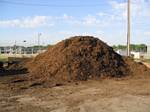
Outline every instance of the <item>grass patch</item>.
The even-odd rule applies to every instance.
[[[150,59],[147,59],[143,60],[143,62],[147,62],[150,63]]]
[[[0,54],[0,61],[8,61],[8,57],[5,56]]]

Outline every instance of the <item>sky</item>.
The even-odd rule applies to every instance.
[[[22,45],[27,46],[38,45],[38,33],[41,33],[40,38],[40,45],[55,44],[64,39],[68,38],[72,36],[81,35],[89,35],[97,37],[110,45],[126,44],[127,26],[127,0],[0,0],[0,46],[14,45],[16,40],[17,45]],[[132,16],[131,23],[131,43],[135,44],[139,44],[143,43],[146,44],[150,44],[150,0],[132,0],[131,7],[131,18]],[[26,40],[26,42],[23,41]]]

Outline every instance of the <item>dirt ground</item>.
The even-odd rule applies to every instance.
[[[150,62],[145,62],[144,64],[148,67],[150,68]]]
[[[128,77],[127,77],[123,79],[106,79],[94,81],[94,80],[85,81],[59,86],[53,87],[51,88],[40,85],[30,86],[29,88],[30,83],[28,82],[19,82],[10,84],[11,77],[12,78],[17,76],[13,76],[9,75],[11,76],[0,76],[0,112],[150,112],[150,76],[139,76],[134,78]],[[150,64],[147,63],[148,67]]]

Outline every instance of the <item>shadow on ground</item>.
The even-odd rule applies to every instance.
[[[0,72],[0,77],[3,76],[16,75],[20,75],[28,73],[27,70],[28,69],[18,69],[20,70],[12,69],[9,70],[5,69],[1,69]]]

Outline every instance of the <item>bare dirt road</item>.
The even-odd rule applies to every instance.
[[[27,87],[28,83],[24,84],[21,82],[10,84],[8,83],[12,76],[2,76],[4,77],[0,77],[0,112],[150,112],[150,76],[144,76],[133,78],[127,77],[129,78],[123,79],[108,79],[96,81],[92,80],[84,82],[76,83],[60,86],[58,86],[51,88],[41,86]],[[18,89],[18,87],[20,88],[22,89]]]

